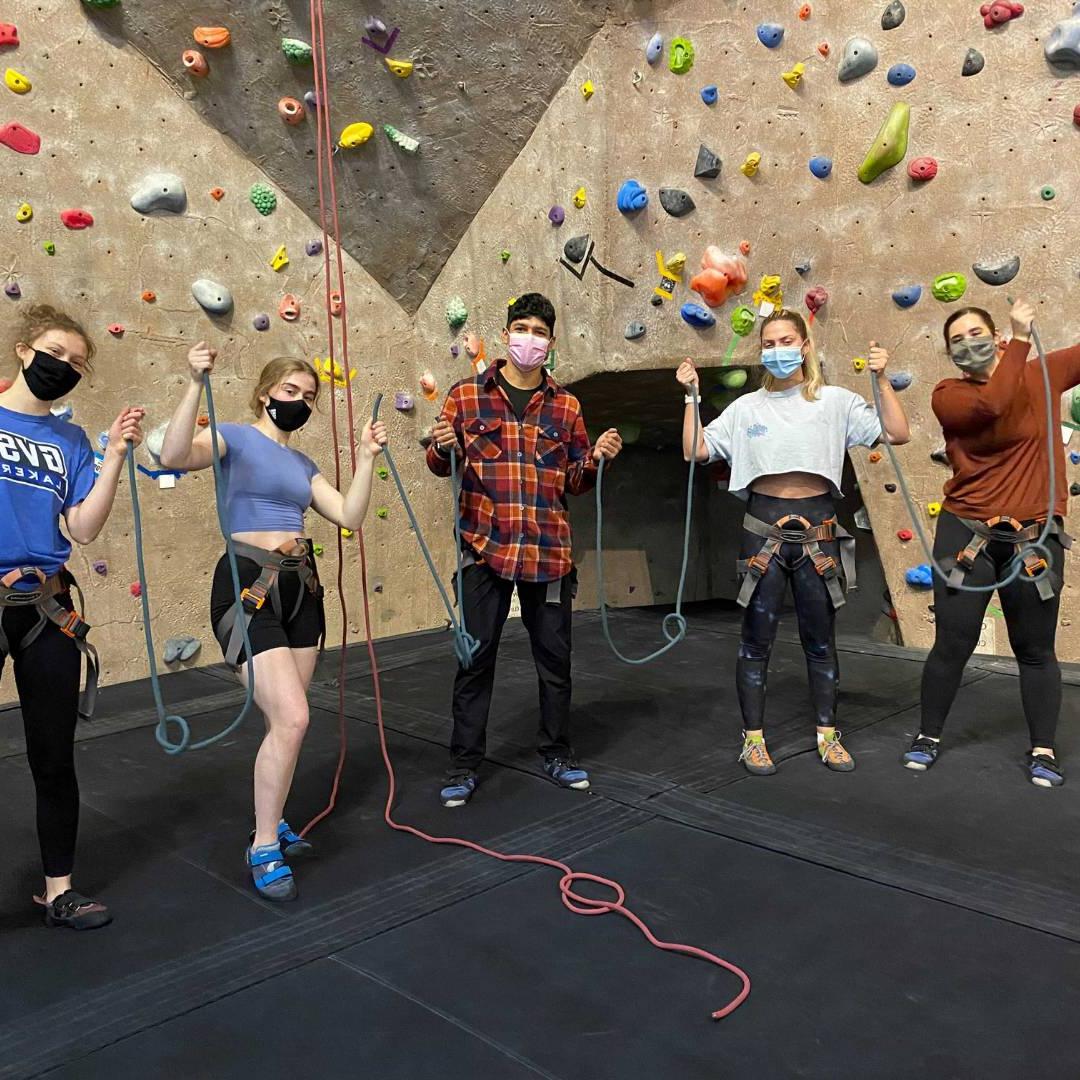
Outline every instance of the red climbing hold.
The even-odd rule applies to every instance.
[[[142,593],[142,586],[141,582],[134,582],[129,586],[129,590],[132,597],[141,597]]]
[[[1075,125],[1080,126],[1080,103],[1074,107],[1073,116],[1073,121]]]
[[[68,228],[74,230],[79,230],[87,228],[94,224],[94,218],[89,212],[79,209],[70,209],[61,211],[60,216],[62,223]]]
[[[0,144],[5,145],[16,152],[29,155],[38,154],[42,140],[37,134],[17,122],[9,122],[0,128]]]
[[[917,158],[909,162],[908,173],[911,178],[918,181],[931,181],[938,173],[938,164],[935,158],[927,156]]]
[[[828,291],[822,286],[818,285],[808,290],[804,298],[805,303],[812,316],[815,316],[828,301],[829,297]]]
[[[984,24],[987,29],[992,29],[997,26],[1004,24],[1024,14],[1024,4],[999,0],[998,2],[982,4],[980,11],[984,18]]]
[[[12,24],[0,22],[0,46],[19,46],[19,41],[17,28]]]
[[[898,539],[902,542],[907,542],[913,540],[913,534],[911,530],[907,529],[900,529],[897,533]]]
[[[107,329],[110,334],[116,337],[122,337],[125,331],[125,327],[121,324],[116,323],[108,325]]]

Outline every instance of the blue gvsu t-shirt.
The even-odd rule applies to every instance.
[[[6,574],[17,567],[33,565],[50,577],[60,570],[71,552],[71,543],[60,531],[60,514],[84,500],[92,489],[95,479],[93,452],[84,431],[74,424],[51,415],[35,416],[19,413],[0,407],[0,574]]]

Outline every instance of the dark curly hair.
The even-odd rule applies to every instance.
[[[553,336],[556,319],[554,306],[546,297],[538,293],[527,293],[515,299],[508,307],[507,320],[507,328],[516,319],[531,317],[540,318],[547,326]]]

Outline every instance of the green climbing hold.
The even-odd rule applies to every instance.
[[[744,369],[733,369],[724,372],[721,376],[720,382],[723,387],[728,390],[733,390],[740,389],[746,385],[747,379],[747,371]]]
[[[384,124],[383,127],[385,133],[392,142],[405,152],[411,154],[415,154],[419,148],[419,140],[400,131],[389,124]]]
[[[908,145],[910,114],[910,106],[903,103],[896,103],[891,109],[858,171],[858,179],[865,184],[869,184],[884,172],[902,161],[907,151]]]
[[[1070,412],[1073,423],[1080,425],[1080,387],[1075,387],[1072,392],[1070,406]]]
[[[379,507],[376,511],[376,516],[380,519],[387,519],[389,514],[388,508],[384,507]]]
[[[382,480],[386,480],[390,476],[389,470],[385,465],[377,467],[376,472],[377,477]]]
[[[670,48],[669,67],[672,72],[680,75],[689,72],[694,63],[695,54],[693,45],[687,38],[677,37],[672,40]]]
[[[249,196],[250,200],[261,215],[266,216],[272,213],[277,208],[277,195],[266,183],[257,182],[250,187]]]
[[[757,315],[754,310],[746,306],[738,306],[731,314],[730,320],[732,329],[735,334],[741,337],[749,335],[753,330],[757,320]]]
[[[963,274],[950,273],[937,276],[932,283],[932,294],[938,300],[944,302],[953,302],[961,298],[966,291],[967,281]]]
[[[312,46],[301,40],[292,38],[283,38],[281,42],[282,51],[289,60],[295,63],[311,63],[313,56]]]
[[[508,262],[511,256],[511,253],[509,249],[503,249],[500,253],[501,260],[504,264]]]
[[[448,301],[446,309],[446,315],[447,321],[451,329],[457,330],[464,325],[468,317],[468,310],[463,300],[460,296],[455,296]]]
[[[1054,199],[1056,195],[1055,189],[1050,186],[1045,186],[1040,190],[1041,198],[1045,201],[1050,201]]]
[[[50,241],[44,241],[42,245],[43,249],[47,255],[53,256],[56,252],[56,247],[54,242]]]

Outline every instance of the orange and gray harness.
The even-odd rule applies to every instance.
[[[274,551],[234,541],[235,555],[258,563],[261,569],[258,579],[242,591],[239,604],[234,604],[213,629],[223,649],[227,664],[236,668],[244,645],[244,630],[269,599],[272,609],[283,626],[295,619],[304,602],[304,589],[319,600],[321,611],[322,588],[315,565],[311,543],[304,538],[292,543],[285,543]],[[298,590],[296,602],[287,617],[283,615],[279,579],[281,572],[298,574],[303,588]]]
[[[87,672],[85,689],[80,698],[79,719],[91,720],[96,702],[100,664],[96,650],[87,640],[90,626],[77,611],[69,611],[55,598],[73,588],[77,594],[80,608],[85,606],[84,598],[74,577],[66,568],[49,578],[37,567],[19,567],[0,578],[0,609],[34,607],[39,615],[38,620],[14,647],[19,651],[25,650],[36,641],[49,622],[57,626],[62,633],[71,639],[82,656],[86,658]],[[13,650],[5,634],[0,618],[0,654],[13,654]],[[28,578],[37,579],[37,586],[30,589],[15,589],[15,584]]]
[[[854,539],[833,517],[816,526],[800,515],[790,514],[769,525],[747,513],[742,524],[743,529],[764,539],[762,547],[753,558],[737,561],[737,573],[743,578],[737,601],[741,607],[748,607],[759,583],[768,571],[773,559],[779,559],[789,570],[794,570],[808,558],[825,584],[835,609],[845,604],[845,591],[856,587]],[[793,563],[786,561],[779,552],[784,544],[798,545],[803,548],[802,555]],[[840,564],[820,547],[822,542],[840,541]]]
[[[1013,545],[1015,555],[1023,562],[1023,575],[1034,583],[1042,600],[1049,600],[1055,595],[1046,559],[1027,547],[1042,535],[1044,523],[1038,522],[1025,526],[1019,520],[1003,515],[998,515],[984,522],[976,519],[958,518],[961,523],[971,530],[972,537],[956,557],[956,562],[949,574],[948,585],[953,588],[963,585],[965,576],[973,567],[980,554],[984,554],[988,543],[1001,542]],[[1049,535],[1055,536],[1064,549],[1070,549],[1073,541],[1055,518],[1051,523]]]

